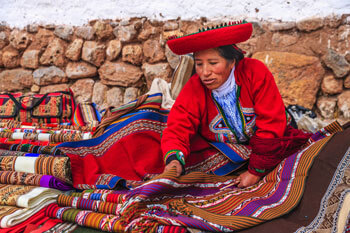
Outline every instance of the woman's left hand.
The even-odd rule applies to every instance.
[[[244,188],[255,184],[259,181],[261,177],[250,173],[248,170],[237,177],[236,180],[235,184],[240,188]]]

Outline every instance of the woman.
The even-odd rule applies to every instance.
[[[263,63],[257,60],[244,57],[242,52],[235,44],[248,39],[253,31],[250,23],[243,22],[239,24],[225,26],[174,39],[168,41],[169,48],[175,53],[182,54],[193,52],[195,63],[196,74],[189,80],[182,90],[170,112],[167,123],[168,127],[164,130],[161,143],[166,165],[165,172],[175,165],[178,175],[184,172],[187,161],[193,159],[191,147],[193,138],[199,135],[209,142],[219,142],[229,144],[241,144],[252,150],[247,171],[242,173],[236,180],[237,187],[246,187],[256,183],[286,157],[300,148],[306,141],[308,136],[299,131],[287,126],[287,119],[283,102],[273,77],[271,73]],[[229,151],[226,156],[231,157]]]
[[[118,176],[127,180],[144,180],[169,169],[175,165],[179,175],[185,172],[198,171],[220,175],[227,175],[244,166],[249,158],[249,171],[241,174],[236,180],[238,187],[245,187],[254,184],[287,156],[298,150],[308,137],[298,131],[288,127],[284,106],[273,77],[264,64],[257,60],[244,57],[241,51],[234,44],[248,39],[252,32],[252,25],[248,23],[225,26],[167,41],[169,46],[176,54],[194,53],[196,74],[188,81],[177,98],[169,114],[160,108],[161,95],[144,96],[119,108],[103,119],[93,139],[76,142],[63,143],[57,147],[70,156],[74,186],[79,188],[96,187],[91,185],[107,183],[109,188],[114,185],[112,177]]]

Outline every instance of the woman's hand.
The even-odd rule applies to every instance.
[[[248,170],[237,177],[235,183],[239,188],[244,188],[255,184],[259,181],[261,177],[250,173]]]
[[[165,172],[169,171],[172,167],[176,167],[176,176],[179,177],[181,175],[182,171],[182,167],[179,161],[177,160],[172,160],[169,164],[165,166],[164,171]]]

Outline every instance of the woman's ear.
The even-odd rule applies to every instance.
[[[236,61],[234,59],[230,64],[230,69],[233,69],[235,65]]]

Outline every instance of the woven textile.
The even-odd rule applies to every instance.
[[[43,154],[35,153],[30,153],[18,151],[13,151],[0,149],[0,156],[16,156],[33,157],[41,157],[56,156],[54,155]],[[64,155],[57,155],[59,158],[60,156],[64,157]]]
[[[7,228],[5,229],[1,229],[1,232],[4,233],[16,233],[25,232],[26,227],[29,225],[34,225],[39,226],[39,225],[44,223],[44,222],[48,221],[49,217],[45,216],[45,208],[42,208],[41,210],[31,216],[26,220],[12,227]],[[61,221],[56,219],[55,219],[54,221]],[[1,212],[1,207],[0,209],[0,214]]]
[[[73,120],[75,125],[82,126],[87,126],[96,127],[99,122],[101,121],[101,117],[99,113],[96,108],[96,105],[93,103],[79,103],[75,112]]]
[[[53,176],[49,175],[44,175],[29,173],[22,172],[4,171],[0,171],[0,183],[3,184],[22,185],[37,186],[50,188],[54,188],[60,190],[70,190],[72,189],[71,185],[68,184]]]
[[[113,232],[124,231],[125,229],[120,222],[117,216],[97,213],[91,211],[74,209],[74,208],[65,207],[61,208],[56,204],[52,204],[48,206],[46,212],[46,216],[63,220],[64,221],[77,223],[78,225],[90,227],[96,229],[100,229],[106,231]]]
[[[298,233],[315,232],[322,232],[326,230],[330,232],[344,232],[347,226],[350,215],[350,146],[341,162],[339,163],[337,171],[324,196],[323,197],[320,207],[320,210],[318,214],[311,223],[307,226],[299,228],[296,232]]]
[[[12,185],[0,184],[0,205],[13,206],[21,207],[26,208],[31,208],[37,205],[46,201],[46,199],[55,199],[61,193],[59,190],[41,187],[30,186],[22,185]]]
[[[110,202],[106,202],[95,200],[87,199],[79,197],[76,197],[64,195],[60,195],[57,200],[57,204],[60,206],[68,206],[79,209],[84,210],[91,210],[95,212],[103,213],[108,214],[119,215],[121,204],[114,203]]]
[[[7,148],[8,150],[15,151],[25,152],[43,154],[55,156],[64,155],[64,153],[55,147],[53,146],[39,146],[28,144],[13,144]]]
[[[68,183],[72,183],[72,178],[69,157],[56,157],[52,156],[44,157],[27,157],[19,156],[21,157],[13,156],[0,156],[0,171],[13,171],[31,173],[46,175],[51,175],[62,180],[63,181]]]
[[[32,123],[22,122],[11,120],[0,120],[0,127],[3,128],[14,128],[33,129],[46,129],[53,130],[66,129],[82,131],[86,132],[93,131],[95,127],[89,126],[72,125],[53,123]]]
[[[110,232],[121,232],[128,231],[129,227],[126,222],[120,221],[120,218],[117,216],[109,214],[103,214],[85,210],[81,210],[68,207],[60,207],[56,204],[50,204],[46,210],[46,216],[53,218],[57,218],[69,222],[76,223],[79,225]],[[154,226],[150,225],[145,227],[145,230],[155,230],[159,233],[185,233],[188,231],[184,228],[179,226],[160,226],[156,230]],[[50,232],[57,232],[57,230],[53,231],[47,231]],[[137,232],[143,232],[142,230]]]
[[[62,193],[59,190],[32,186],[16,185],[6,185],[0,184],[0,228],[7,228],[15,225],[24,221],[34,214],[36,213],[49,204],[56,202],[57,196]]]
[[[75,110],[75,103],[72,91],[62,92],[58,92],[43,94],[36,94],[8,93],[0,94],[0,119],[10,119],[17,120],[23,122],[27,122],[62,123],[72,123],[71,119],[73,114]]]

